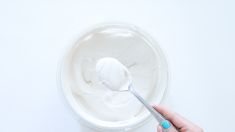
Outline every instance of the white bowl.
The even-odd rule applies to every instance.
[[[138,127],[144,124],[149,119],[150,115],[149,111],[144,111],[141,115],[136,117],[135,119],[131,119],[123,123],[119,123],[103,121],[93,117],[83,109],[82,109],[80,104],[76,100],[73,95],[71,85],[65,80],[69,78],[67,74],[70,69],[67,64],[70,63],[70,54],[82,43],[88,39],[91,39],[91,35],[98,32],[109,32],[106,34],[111,36],[110,39],[113,39],[116,43],[115,37],[121,37],[122,41],[127,43],[131,41],[130,35],[128,39],[128,34],[124,35],[122,33],[125,32],[130,33],[135,35],[140,38],[134,40],[142,40],[146,47],[146,51],[153,53],[152,60],[153,62],[146,60],[146,56],[144,60],[136,60],[145,63],[152,63],[156,66],[154,70],[157,71],[152,73],[156,78],[156,82],[154,93],[153,91],[154,96],[148,100],[152,103],[159,104],[162,100],[166,92],[168,81],[168,69],[166,59],[162,51],[157,43],[150,36],[140,29],[135,26],[126,24],[102,24],[92,28],[81,36],[76,43],[71,46],[66,52],[59,65],[58,78],[58,84],[61,89],[66,102],[73,112],[78,121],[86,125],[91,128],[102,131],[111,131],[118,130],[116,131],[125,130],[130,130],[134,128]],[[111,52],[109,51],[103,53],[98,57],[94,59],[97,59],[103,57],[117,57],[119,48]],[[138,54],[142,51],[134,50],[134,48],[140,46],[132,44],[133,45],[128,54]],[[126,60],[125,56],[123,57],[119,57],[119,60],[127,63],[132,61],[133,59]],[[103,42],[108,40],[100,40]],[[143,47],[143,52],[145,52],[145,50]],[[127,42],[124,40],[128,40]],[[144,80],[144,75],[143,78]]]

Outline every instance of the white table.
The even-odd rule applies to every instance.
[[[145,30],[155,38],[164,50],[168,59],[171,73],[170,92],[165,104],[174,110],[202,127],[209,132],[218,132],[235,131],[234,119],[235,117],[235,48],[235,12],[234,8],[235,2],[231,0],[200,0],[188,1],[180,0],[176,1],[172,0],[159,1],[151,0],[147,1],[121,0],[117,1],[105,0],[96,1],[62,0],[23,0],[4,1],[0,1],[0,132],[38,132],[87,132],[72,116],[64,105],[57,88],[56,79],[57,67],[58,61],[65,47],[70,44],[75,42],[80,33],[91,26],[98,23],[118,21],[134,24]],[[150,123],[135,132],[156,132],[156,123]]]

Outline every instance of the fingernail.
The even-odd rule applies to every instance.
[[[160,123],[163,128],[166,129],[170,128],[171,126],[170,122],[167,120],[165,120]]]

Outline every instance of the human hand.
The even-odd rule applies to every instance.
[[[170,121],[173,126],[166,131],[169,132],[203,132],[203,129],[198,126],[194,124],[188,120],[184,118],[178,114],[173,112],[166,108],[167,107],[162,106],[158,105],[160,106],[153,106],[154,108],[155,109],[160,113],[169,121]],[[161,125],[158,125],[157,130],[157,132],[162,132],[164,131]]]

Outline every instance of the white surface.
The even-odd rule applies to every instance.
[[[210,0],[178,1],[169,0],[161,1],[131,1],[127,0],[111,1],[106,0],[85,2],[72,0],[36,1],[2,1],[0,3],[0,102],[0,132],[49,132],[53,131],[60,132],[68,131],[70,132],[85,131],[72,116],[63,103],[58,91],[56,83],[56,77],[57,63],[65,47],[70,44],[76,41],[79,34],[85,29],[95,24],[110,21],[119,21],[134,24],[144,29],[158,41],[166,53],[170,64],[171,72],[171,81],[169,98],[164,102],[173,109],[201,126],[208,132],[233,131],[235,127],[233,124],[235,116],[234,112],[235,88],[234,78],[235,72],[235,42],[234,38],[235,32],[234,2],[227,0],[220,0],[214,1]],[[150,124],[143,129],[139,129],[138,132],[148,131],[149,132],[155,132],[155,124]],[[223,126],[223,122],[229,126]]]

